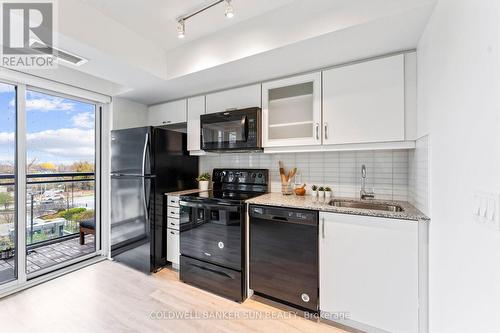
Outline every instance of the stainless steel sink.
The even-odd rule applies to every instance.
[[[344,200],[340,200],[334,199],[329,202],[329,206],[348,208],[375,210],[393,212],[401,212],[405,210],[401,206],[394,204],[387,204],[372,202],[354,201]]]

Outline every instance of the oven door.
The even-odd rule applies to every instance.
[[[198,202],[180,201],[180,251],[181,255],[216,264],[229,268],[240,271],[242,270],[243,229],[244,206],[239,204],[206,203]]]
[[[239,150],[244,149],[260,149],[259,131],[260,123],[259,117],[260,113],[260,109],[256,108],[251,109],[237,110],[205,115],[201,115],[201,149],[209,151]]]

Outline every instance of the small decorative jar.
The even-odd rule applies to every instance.
[[[291,182],[286,182],[288,183],[282,183],[281,186],[281,191],[283,195],[292,195],[293,193],[293,188]]]

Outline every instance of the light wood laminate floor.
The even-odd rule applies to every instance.
[[[2,332],[72,332],[187,332],[270,332],[274,333],[283,332],[323,332],[340,333],[344,331],[322,323],[315,322],[298,317],[287,317],[285,312],[250,299],[243,304],[236,303],[182,283],[178,279],[178,273],[167,269],[151,276],[135,271],[118,263],[107,261],[103,261],[0,300],[0,327]],[[165,317],[185,315],[210,316],[210,319],[169,319]],[[222,319],[213,317],[224,314],[233,317]],[[267,316],[275,318],[255,319],[256,316]]]

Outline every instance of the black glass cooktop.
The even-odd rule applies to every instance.
[[[237,201],[242,202],[248,199],[265,194],[263,193],[256,193],[240,192],[220,191],[216,191],[210,190],[212,191],[203,192],[192,194],[187,195],[182,197],[186,199],[191,198],[197,200],[202,200],[207,199],[205,200],[230,201]]]

